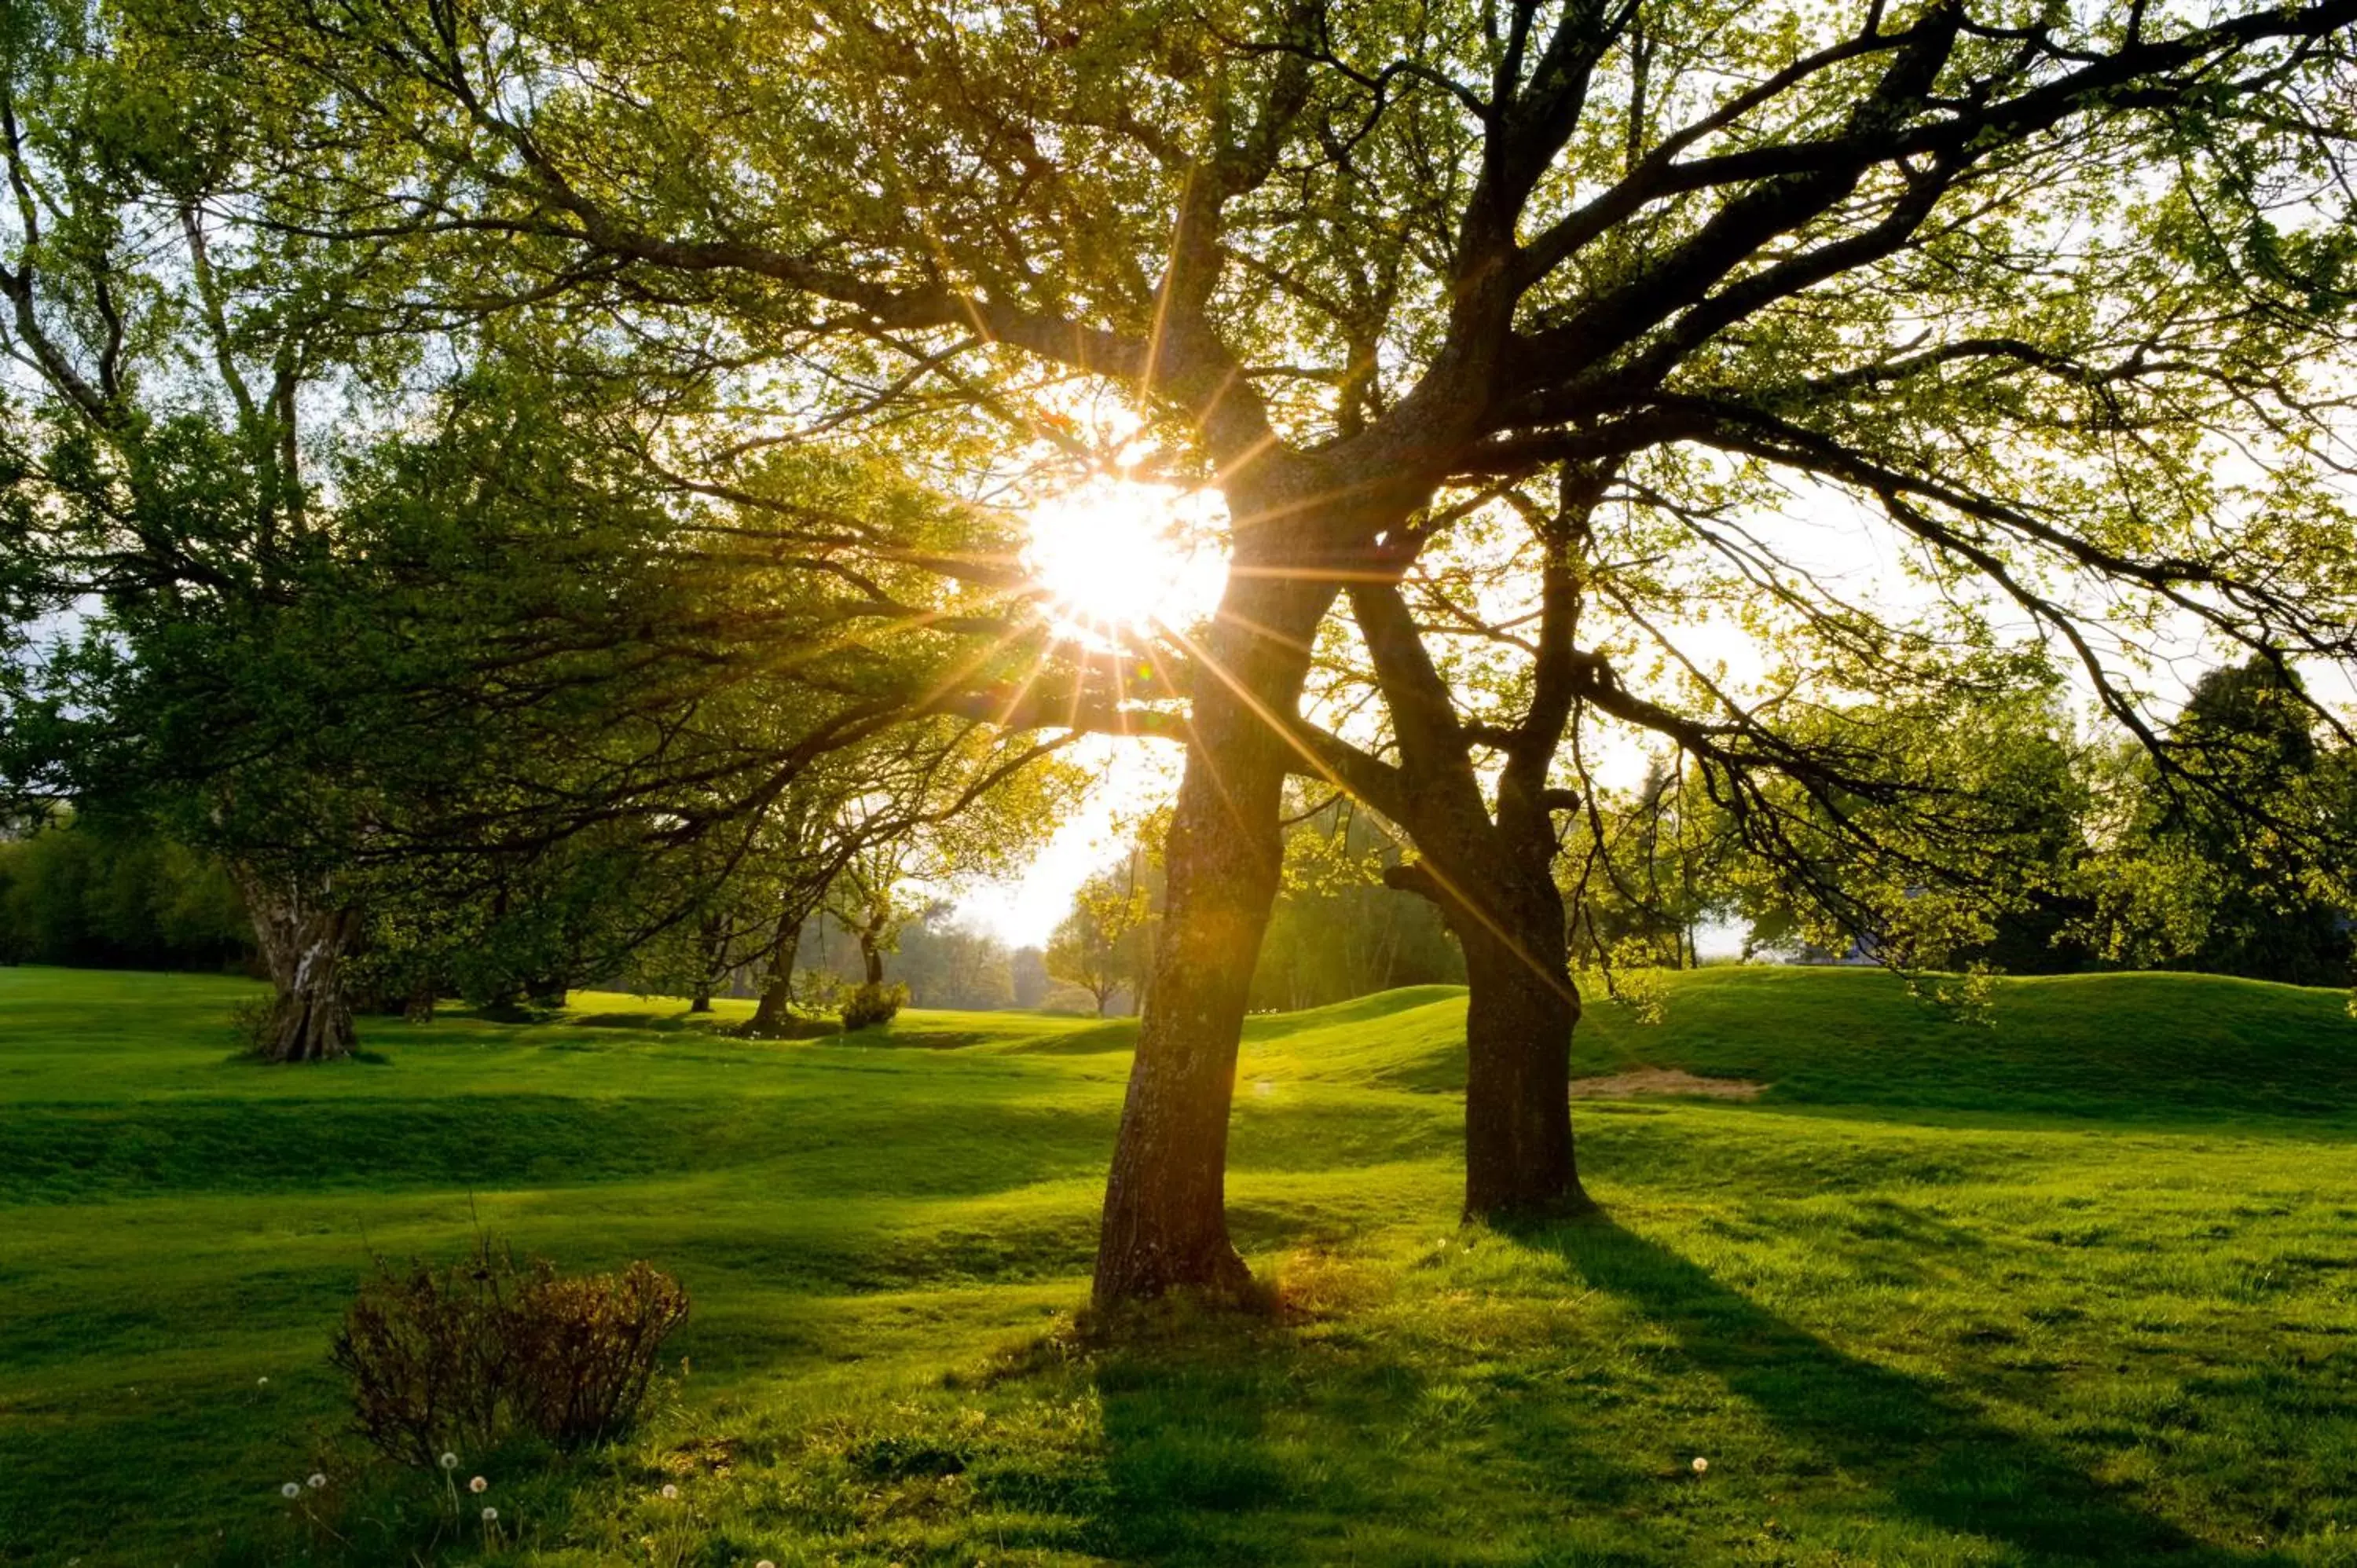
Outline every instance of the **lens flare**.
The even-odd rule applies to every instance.
[[[1223,564],[1215,539],[1225,512],[1216,493],[1147,484],[1108,474],[1037,505],[1028,515],[1029,540],[1023,554],[1025,568],[1048,598],[1050,615],[1069,635],[1098,641],[1162,626],[1183,627],[1207,614],[1218,596]]]

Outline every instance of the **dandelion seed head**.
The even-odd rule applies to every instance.
[[[266,1375],[257,1377],[257,1386],[267,1386],[270,1380]]]
[[[469,1480],[468,1488],[472,1492],[479,1495],[488,1489],[489,1483],[485,1477],[479,1475]]]
[[[324,1473],[314,1473],[308,1478],[308,1486],[314,1489],[322,1489],[328,1483],[328,1478]]]
[[[1699,1474],[1706,1473],[1709,1467],[1709,1461],[1705,1457],[1697,1455],[1692,1462],[1692,1468],[1695,1473]]]
[[[481,1518],[486,1524],[497,1521],[498,1517],[498,1511],[495,1507],[485,1507],[482,1511]]]
[[[300,1497],[302,1487],[299,1483],[290,1481],[281,1487],[282,1497],[291,1499]]]
[[[675,1484],[665,1484],[661,1490],[662,1497],[668,1500],[676,1499],[679,1494],[679,1489]]]
[[[440,1455],[439,1464],[446,1471],[455,1470],[458,1463],[458,1456],[453,1452],[446,1452]]]

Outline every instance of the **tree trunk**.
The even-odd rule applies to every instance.
[[[1515,911],[1488,910],[1498,928],[1458,931],[1468,968],[1465,1216],[1472,1219],[1508,1219],[1577,1211],[1590,1206],[1577,1177],[1569,1110],[1570,1047],[1581,1004],[1567,971],[1564,917],[1559,898],[1539,896],[1514,899]]]
[[[787,1032],[791,1021],[792,979],[798,954],[802,920],[791,912],[781,917],[770,953],[767,974],[755,1014],[747,1027],[747,1034],[756,1036],[775,1036]]]
[[[717,917],[706,917],[699,929],[698,955],[701,961],[690,1004],[690,1014],[707,1014],[711,1012],[716,972],[719,964],[721,938]]]
[[[278,1062],[317,1061],[349,1057],[356,1045],[352,1008],[346,990],[343,965],[361,929],[359,910],[336,903],[324,888],[315,893],[290,883],[278,883],[250,873],[240,873],[238,879],[254,926],[264,961],[275,991],[269,1014],[256,1037],[256,1049],[267,1059]]]
[[[866,983],[872,987],[880,987],[884,983],[885,973],[882,951],[874,933],[863,929],[858,935],[858,939]]]
[[[1224,1216],[1224,1164],[1235,1068],[1247,992],[1280,875],[1280,796],[1293,750],[1274,726],[1295,715],[1315,631],[1335,595],[1334,574],[1296,569],[1233,574],[1192,673],[1191,742],[1167,846],[1167,903],[1105,1198],[1092,1295],[1101,1307],[1190,1287],[1230,1294],[1250,1283],[1248,1271],[1230,1240]]]

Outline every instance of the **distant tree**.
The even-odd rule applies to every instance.
[[[1045,1004],[1052,982],[1045,964],[1044,950],[1037,946],[1026,945],[1015,949],[1009,956],[1010,989],[1013,1006],[1024,1009],[1036,1009]]]
[[[899,934],[897,970],[916,1006],[960,1010],[997,1010],[1017,1005],[1009,950],[1002,940],[963,920],[948,901],[936,901]]]
[[[694,1011],[708,1011],[714,990],[731,983],[749,984],[758,1004],[743,1032],[757,1037],[791,1034],[796,1004],[832,1004],[838,977],[812,957],[828,932],[868,950],[852,983],[884,983],[879,972],[909,921],[925,919],[938,894],[972,876],[1001,870],[1052,829],[1068,805],[1081,775],[1057,758],[1061,741],[1000,732],[968,721],[932,716],[893,725],[806,760],[780,789],[679,868],[686,882],[675,897],[641,888],[640,900],[678,910],[664,929],[640,942],[620,967],[630,984],[690,995]],[[807,982],[828,973],[822,996]],[[868,956],[879,975],[867,980]]]
[[[1463,982],[1462,955],[1434,908],[1425,900],[1399,897],[1383,880],[1405,858],[1402,848],[1347,797],[1337,798],[1330,789],[1306,797],[1286,829],[1284,881],[1262,949],[1251,994],[1254,1007],[1293,1009],[1315,1006],[1402,985]]]
[[[2081,878],[2093,908],[2086,923],[2092,938],[2111,959],[2304,984],[2345,985],[2352,980],[2352,919],[2357,914],[2357,749],[2319,740],[2319,716],[2297,678],[2272,661],[2255,660],[2209,671],[2197,681],[2171,732],[2171,746],[2158,762],[2141,749],[2122,753],[2111,779],[2121,797],[2119,817]]]
[[[1075,892],[1071,909],[1058,924],[1046,945],[1044,959],[1049,975],[1089,993],[1098,1016],[1104,1015],[1114,996],[1127,989],[1136,997],[1144,941],[1154,919],[1154,889],[1147,851],[1134,843],[1116,864],[1091,875]]]
[[[912,921],[937,920],[947,912],[941,897],[967,878],[1005,869],[1052,832],[1085,782],[1079,772],[1053,758],[1061,741],[1036,741],[1016,735],[993,740],[966,722],[938,719],[894,731],[891,745],[863,753],[853,762],[858,786],[840,801],[828,831],[842,846],[823,899],[825,911],[856,944],[861,959],[859,983],[874,989],[886,984],[886,959]],[[921,738],[935,731],[953,738],[951,745],[928,745]]]

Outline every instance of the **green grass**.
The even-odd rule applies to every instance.
[[[1457,1228],[1462,995],[1435,987],[1253,1022],[1239,1074],[1230,1203],[1241,1240],[1285,1305],[1271,1319],[1154,1313],[1093,1336],[1076,1331],[1131,1026],[1016,1015],[912,1015],[871,1036],[764,1045],[689,1026],[676,1003],[592,995],[550,1024],[376,1025],[361,1062],[286,1070],[236,1060],[223,1019],[248,987],[191,977],[0,970],[0,1563],[2357,1563],[2357,1031],[2340,994],[2164,974],[2001,982],[1991,1028],[1941,1022],[1879,973],[1726,968],[1674,978],[1660,1026],[1598,1004],[1579,1034],[1582,1072],[1652,1065],[1772,1084],[1756,1102],[1580,1102],[1581,1168],[1607,1219],[1517,1236]],[[440,1481],[364,1462],[323,1351],[370,1253],[457,1258],[477,1222],[571,1267],[652,1259],[694,1293],[684,1371],[640,1439],[570,1462],[522,1450],[467,1458],[493,1483],[456,1521]],[[276,1487],[317,1468],[333,1481],[296,1509]]]

